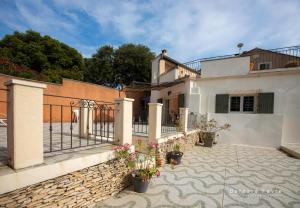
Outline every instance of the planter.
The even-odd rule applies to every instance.
[[[215,140],[215,134],[216,136],[215,132],[209,132],[201,131],[200,134],[199,140],[200,138],[202,142],[203,142],[205,147],[212,147]],[[199,141],[200,143],[200,140]]]
[[[178,165],[181,163],[181,159],[183,155],[183,153],[181,152],[170,151],[172,152],[168,152],[167,155],[167,162],[170,163],[172,159],[173,160],[177,163],[175,164]]]
[[[134,191],[138,193],[145,193],[147,191],[149,183],[150,183],[150,180],[144,181],[140,178],[138,177],[133,177],[133,181]]]

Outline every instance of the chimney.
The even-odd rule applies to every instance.
[[[162,55],[167,55],[167,49],[164,49],[161,51]]]

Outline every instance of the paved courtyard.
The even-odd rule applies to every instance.
[[[277,150],[242,146],[224,145],[219,144],[212,148],[206,148],[198,146],[191,151],[185,153],[182,164],[173,169],[167,165],[162,169],[160,178],[152,179],[148,192],[144,194],[140,194],[133,192],[130,188],[98,204],[97,207],[117,207],[121,208],[130,207],[205,207],[211,208],[216,207],[228,207],[232,208],[245,207],[273,207],[277,208],[286,207],[300,208],[300,160],[289,157]]]

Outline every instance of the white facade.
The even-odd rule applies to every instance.
[[[232,128],[231,132],[225,132],[220,134],[224,136],[222,140],[227,142],[239,144],[249,144],[259,146],[261,145],[279,147],[278,141],[280,140],[284,143],[300,143],[300,69],[296,73],[278,72],[271,74],[256,74],[256,76],[252,76],[218,79],[206,79],[204,78],[196,81],[200,89],[201,97],[198,112],[202,114],[209,113],[213,117],[221,122],[225,120],[231,124]],[[261,92],[274,92],[274,114],[239,113],[215,114],[215,104],[216,94],[255,94]],[[251,135],[254,137],[245,141],[246,135]],[[281,120],[281,128],[278,127]],[[268,140],[267,145],[266,144],[266,140]]]
[[[161,75],[160,78],[160,83],[171,82],[177,79],[178,79],[178,70],[176,69],[174,70],[172,70],[168,72]]]
[[[152,62],[151,78],[151,84],[156,84],[158,83],[159,69],[159,62],[160,58],[159,56],[155,58]]]
[[[269,147],[278,147],[283,144],[300,143],[300,69],[299,67],[258,71],[250,71],[250,57],[234,57],[224,59],[207,61],[201,62],[201,78],[188,79],[182,84],[167,88],[151,93],[151,102],[155,102],[154,98],[159,98],[167,96],[166,92],[173,91],[185,93],[185,106],[189,108],[190,112],[198,114],[207,114],[209,118],[214,118],[221,124],[230,123],[232,126],[230,131],[220,132],[220,137],[219,141],[223,143],[240,144]],[[260,93],[274,93],[274,112],[269,114],[259,114],[255,112],[237,112],[217,113],[215,111],[217,94],[224,94],[236,96],[251,95],[255,98],[255,105],[257,105],[257,95]]]
[[[234,76],[239,75],[244,75],[248,74],[250,65],[250,57],[248,56],[246,57],[238,57],[228,58],[217,60],[210,60],[201,62],[201,68],[202,66],[201,73],[201,77],[205,78],[212,77]]]

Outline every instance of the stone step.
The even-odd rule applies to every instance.
[[[281,150],[289,155],[290,155],[298,159],[300,159],[300,145],[282,145],[280,148]]]

